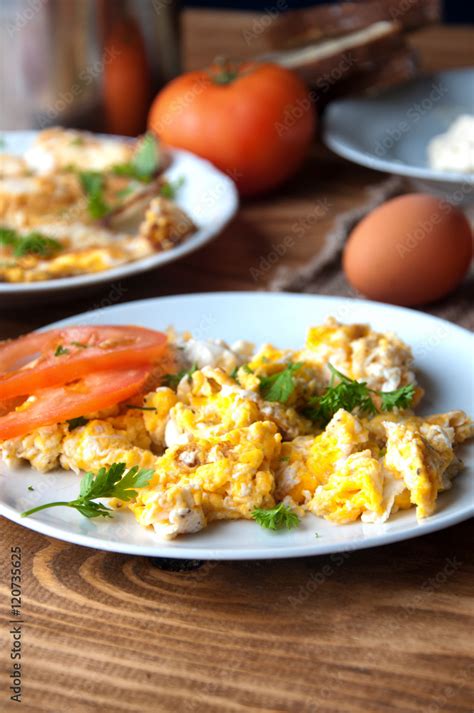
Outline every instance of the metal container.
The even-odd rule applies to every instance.
[[[29,129],[60,125],[135,135],[145,128],[147,110],[154,95],[163,84],[180,72],[178,3],[173,0],[0,0],[0,129]]]

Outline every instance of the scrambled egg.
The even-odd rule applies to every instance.
[[[0,241],[0,280],[13,283],[39,281],[104,271],[172,248],[187,239],[197,228],[187,214],[171,199],[160,195],[163,188],[169,186],[164,178],[159,176],[148,182],[142,182],[113,171],[114,167],[130,165],[138,144],[76,131],[54,128],[39,132],[34,144],[24,157],[1,155],[0,160],[0,229],[15,232],[15,245],[4,238]],[[85,172],[95,182],[96,194],[86,194],[80,172]],[[38,235],[50,241],[48,245],[38,240]]]
[[[473,423],[461,410],[419,418],[411,410],[384,412],[371,416],[339,408],[324,428],[319,428],[301,412],[307,397],[322,394],[329,384],[328,362],[351,378],[367,381],[373,389],[388,391],[415,382],[410,348],[393,335],[376,333],[364,325],[341,325],[331,318],[323,326],[310,328],[304,349],[296,351],[265,345],[257,352],[251,343],[240,341],[231,346],[222,341],[203,341],[170,332],[178,368],[189,369],[174,386],[161,385],[131,406],[121,406],[100,414],[86,415],[87,424],[72,429],[67,423],[40,428],[24,437],[0,443],[0,455],[11,468],[26,460],[43,473],[59,466],[76,472],[93,471],[118,463],[152,469],[153,477],[132,502],[115,502],[115,507],[130,508],[139,523],[168,538],[200,530],[213,520],[250,519],[255,508],[270,508],[282,501],[301,514],[308,512],[340,525],[360,519],[366,522],[383,522],[399,510],[415,507],[419,519],[433,514],[439,492],[448,488],[462,466],[453,448],[474,434]],[[291,390],[280,402],[267,399],[261,384],[296,363]],[[415,400],[421,399],[422,391],[416,387]]]

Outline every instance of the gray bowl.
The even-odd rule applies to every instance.
[[[356,163],[378,170],[411,178],[416,188],[442,195],[454,203],[463,204],[472,202],[474,197],[474,174],[442,171],[436,171],[430,168],[427,161],[427,145],[433,137],[446,131],[450,125],[460,114],[474,114],[474,68],[464,68],[425,76],[382,92],[375,96],[338,100],[329,105],[324,115],[322,136],[324,141],[335,153]]]

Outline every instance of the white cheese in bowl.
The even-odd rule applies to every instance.
[[[428,159],[430,167],[435,170],[452,172],[467,173],[474,173],[474,115],[465,114],[458,117],[451,125],[445,133],[434,137],[428,145]]]

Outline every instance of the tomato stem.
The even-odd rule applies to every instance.
[[[211,78],[214,83],[221,85],[228,85],[235,81],[240,75],[240,63],[236,63],[224,57],[219,57],[215,59],[213,68],[209,72]]]

